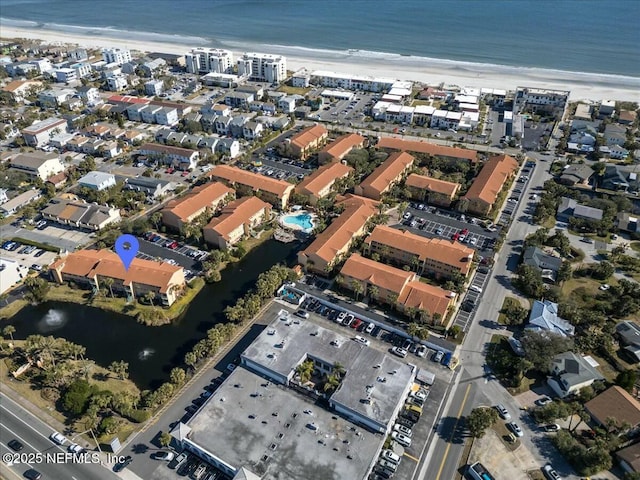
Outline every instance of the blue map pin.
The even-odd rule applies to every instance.
[[[132,235],[128,234],[123,234],[116,239],[115,246],[115,250],[122,262],[127,271],[132,261],[135,257],[138,251],[139,247],[139,243],[136,237]]]

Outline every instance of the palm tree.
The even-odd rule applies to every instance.
[[[297,375],[298,374],[300,378],[300,382],[303,384],[310,380],[314,370],[314,366],[313,361],[307,360],[297,366],[296,371]]]
[[[114,361],[109,365],[108,370],[113,373],[122,380],[126,379],[128,377],[128,373],[129,363],[122,361]]]
[[[371,285],[368,289],[368,295],[370,300],[374,300],[378,298],[380,291],[379,293],[379,288],[375,285]]]
[[[354,292],[356,301],[358,301],[358,296],[364,292],[364,288],[362,284],[357,280],[353,279],[355,280],[352,280],[350,285],[353,292]]]
[[[195,370],[195,365],[197,362],[197,358],[195,353],[193,352],[188,352],[185,356],[184,360],[185,364]]]
[[[159,228],[162,218],[162,214],[160,211],[156,211],[150,216],[150,220],[151,222],[155,227],[157,229]]]
[[[155,298],[156,297],[155,292],[151,291],[146,292],[143,297],[146,301],[148,301],[152,307],[154,306],[154,302],[153,301]]]
[[[9,336],[12,342],[14,341],[13,334],[16,330],[14,326],[12,325],[8,325],[4,327],[2,331],[2,335],[5,337]]]
[[[392,306],[395,308],[396,305],[398,300],[398,294],[394,292],[390,292],[387,296],[387,302]]]
[[[102,279],[103,284],[108,287],[109,290],[112,298],[114,297],[112,287],[114,283],[114,279],[110,277],[106,277]]]

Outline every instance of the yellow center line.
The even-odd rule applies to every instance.
[[[408,458],[416,462],[416,463],[419,462],[419,459],[405,452],[403,455]]]
[[[469,392],[471,387],[471,383],[468,383],[466,391],[463,400],[458,412],[455,423],[450,436],[447,442],[447,446],[440,466],[435,480],[439,480],[445,465],[448,454],[451,446],[451,442],[455,433],[456,429],[464,407],[466,403]]]

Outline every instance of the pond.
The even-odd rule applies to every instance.
[[[155,388],[168,378],[171,368],[182,365],[185,354],[216,324],[225,320],[223,309],[234,302],[254,285],[258,275],[277,263],[284,263],[292,267],[296,262],[296,254],[300,246],[298,242],[287,244],[269,240],[248,253],[240,262],[230,264],[222,273],[222,281],[206,285],[193,301],[182,317],[170,325],[150,327],[137,323],[132,317],[102,310],[88,306],[59,302],[47,302],[39,305],[26,307],[6,322],[16,327],[14,338],[23,339],[32,334],[50,335],[63,338],[87,348],[86,356],[105,367],[114,361],[122,360],[129,363],[130,378],[142,389]]]

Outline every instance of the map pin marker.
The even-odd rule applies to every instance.
[[[122,262],[127,271],[132,261],[135,257],[138,251],[139,247],[139,243],[137,239],[132,235],[128,234],[124,234],[117,238],[115,244],[115,250]]]

